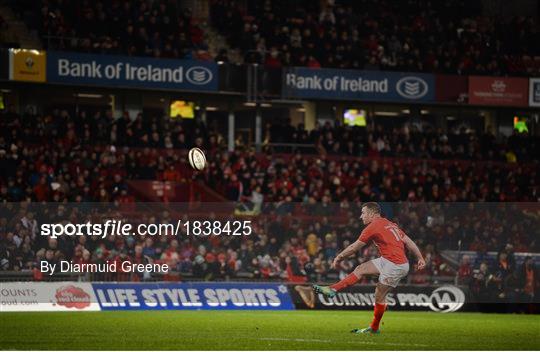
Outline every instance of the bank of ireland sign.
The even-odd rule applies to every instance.
[[[130,57],[111,55],[99,55],[57,52],[48,52],[47,59],[47,81],[53,83],[79,84],[105,86],[130,87],[167,89],[179,89],[203,91],[217,91],[218,87],[217,67],[216,63],[190,60],[159,59],[138,57]]]
[[[399,102],[424,102],[435,101],[435,79],[433,75],[420,73],[407,73],[380,71],[364,71],[329,69],[312,69],[304,67],[285,68],[283,74],[282,94],[284,98],[310,98],[378,101]]]

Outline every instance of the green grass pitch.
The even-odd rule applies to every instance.
[[[93,312],[17,313],[0,313],[0,349],[111,350],[146,350],[231,350],[424,350],[428,349],[483,350],[540,350],[540,317],[531,315],[516,315],[465,313],[442,314],[438,313],[388,311],[384,317],[380,335],[355,335],[348,332],[353,328],[368,326],[372,313],[368,311],[190,311],[136,311],[130,312]]]

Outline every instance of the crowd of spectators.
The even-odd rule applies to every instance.
[[[29,27],[36,27],[44,46],[50,49],[105,54],[118,54],[134,56],[146,56],[162,58],[177,58],[211,60],[204,38],[204,33],[200,25],[191,15],[189,9],[180,8],[177,1],[161,0],[149,1],[145,0],[131,1],[124,0],[104,1],[80,1],[40,0],[37,7],[34,1],[19,1],[15,7],[26,13]],[[39,11],[29,11],[31,9],[39,9]]]
[[[270,156],[258,156],[252,152],[242,153],[238,151],[232,154],[218,152],[212,160],[204,178],[209,186],[225,195],[228,200],[236,201],[244,197],[256,197],[259,193],[264,195],[264,202],[277,202],[284,201],[321,203],[340,202],[351,203],[370,200],[391,201],[433,202],[442,201],[456,202],[481,201],[526,201],[537,202],[539,197],[537,164],[529,166],[492,165],[488,163],[461,163],[457,161],[426,161],[395,159],[368,159],[328,158],[324,156],[288,155],[282,158]]]
[[[540,138],[526,133],[521,134],[516,131],[509,137],[502,136],[497,137],[489,130],[481,132],[462,126],[444,132],[441,128],[436,128],[428,124],[404,122],[401,126],[394,123],[391,128],[378,123],[370,123],[366,127],[332,126],[328,121],[323,125],[317,124],[313,130],[307,131],[301,123],[295,128],[289,119],[270,124],[266,128],[267,143],[288,143],[310,145],[314,145],[320,154],[333,155],[344,155],[356,157],[398,157],[451,160],[485,160],[507,162],[511,163],[535,161],[540,153]]]
[[[0,138],[0,201],[7,201],[97,201],[133,201],[133,195],[129,193],[126,181],[132,179],[177,181],[186,177],[180,153],[158,154],[161,149],[177,150],[195,146],[203,147],[203,143],[216,141],[215,136],[208,136],[206,128],[198,120],[164,119],[139,114],[131,120],[127,112],[120,119],[114,119],[111,112],[97,112],[89,116],[82,110],[78,115],[55,109],[45,114],[36,114],[30,111],[18,115],[11,106],[2,116]]]
[[[41,259],[53,264],[61,260],[71,260],[77,264],[128,261],[132,263],[167,263],[172,271],[163,277],[158,275],[157,279],[177,280],[187,278],[210,280],[252,278],[270,280],[285,280],[297,282],[314,281],[332,281],[344,276],[358,264],[377,257],[377,249],[372,246],[366,247],[354,257],[343,262],[337,270],[331,269],[330,264],[337,253],[356,239],[362,228],[359,218],[353,214],[359,209],[351,209],[346,221],[337,222],[329,213],[312,220],[295,215],[283,215],[276,209],[268,210],[262,215],[252,218],[253,233],[249,236],[187,236],[185,227],[180,227],[178,235],[157,236],[109,236],[104,239],[98,236],[60,236],[56,239],[39,235],[40,223],[59,223],[66,219],[77,222],[96,221],[113,218],[131,223],[176,223],[176,217],[194,220],[199,216],[174,211],[174,206],[164,210],[154,209],[124,214],[119,207],[59,205],[10,206],[3,204],[1,208],[0,225],[2,236],[0,243],[0,265],[2,270],[32,270]],[[493,204],[382,204],[385,215],[397,222],[412,236],[421,248],[428,264],[421,272],[413,267],[408,279],[409,283],[422,284],[453,282],[456,271],[438,254],[441,249],[477,248],[479,254],[505,247],[505,251],[539,251],[538,237],[528,230],[538,226],[539,216],[525,215],[524,210],[515,205]],[[117,280],[145,280],[151,278],[144,275],[121,273],[97,275],[92,279]],[[462,264],[457,273],[459,282],[463,283],[474,279]],[[203,219],[212,221],[220,219],[206,208],[208,215]],[[467,263],[470,271],[477,269],[474,263]],[[366,278],[362,282],[372,282],[373,278]],[[45,279],[38,274],[37,279]]]
[[[532,256],[525,257],[522,263],[517,263],[513,246],[508,244],[499,251],[495,257],[489,257],[481,253],[474,259],[468,254],[462,256],[457,273],[457,283],[469,287],[472,296],[480,303],[509,303],[508,310],[521,312],[538,310],[534,305],[527,306],[522,303],[537,303],[540,286],[540,273]],[[491,262],[485,259],[493,259]]]
[[[179,275],[209,280],[243,277],[298,281],[328,280],[344,274],[350,266],[376,256],[376,250],[368,248],[351,261],[345,261],[338,271],[330,270],[330,264],[340,247],[353,241],[360,228],[357,218],[346,224],[332,224],[326,216],[321,220],[310,224],[287,217],[255,218],[253,225],[253,234],[248,237],[227,236],[223,237],[188,237],[181,226],[179,236],[150,236],[120,237],[110,236],[105,239],[94,236],[69,237],[61,236],[55,239],[39,235],[39,227],[42,221],[59,222],[66,218],[96,221],[97,216],[126,220],[113,209],[96,206],[92,208],[70,206],[33,206],[31,210],[15,208],[3,205],[1,214],[0,225],[4,234],[0,246],[0,265],[3,270],[28,270],[36,267],[36,263],[43,260],[53,264],[61,260],[71,260],[77,264],[125,260],[135,263],[167,263],[174,272],[166,276],[171,279],[178,279]],[[137,214],[132,222],[151,223],[174,223],[172,212],[167,211],[159,212],[146,211]],[[109,275],[99,275],[93,279],[137,280],[147,279],[142,275],[128,275],[121,272]],[[215,221],[211,212],[207,219]],[[431,257],[427,256],[429,264]]]
[[[2,115],[0,141],[0,198],[9,201],[31,200],[36,201],[116,200],[127,195],[126,180],[133,179],[177,181],[192,175],[186,173],[179,153],[158,154],[160,150],[174,150],[197,146],[207,151],[210,166],[196,177],[233,202],[245,197],[257,197],[268,202],[291,200],[297,202],[351,202],[372,200],[391,201],[538,201],[537,140],[533,137],[515,135],[499,142],[490,134],[479,135],[473,133],[445,134],[440,131],[419,132],[405,128],[390,131],[375,127],[362,129],[319,127],[310,132],[290,126],[278,127],[282,139],[295,138],[296,142],[314,143],[319,146],[319,155],[294,154],[281,157],[270,152],[260,154],[239,149],[232,153],[225,151],[221,135],[208,127],[199,119],[171,119],[141,113],[132,119],[127,112],[116,120],[110,112],[87,114],[84,110],[75,114],[57,108],[46,114],[17,113],[11,107]],[[269,126],[269,133],[273,136],[275,128]]]
[[[257,202],[260,216],[269,216],[255,226],[255,235],[245,240],[187,240],[183,237],[167,238],[108,239],[101,241],[97,238],[49,239],[36,235],[38,214],[1,214],[0,225],[2,270],[33,268],[37,259],[56,260],[66,258],[82,263],[108,260],[169,261],[177,273],[201,279],[235,278],[244,273],[263,279],[314,280],[333,280],[347,272],[352,266],[377,254],[375,248],[368,248],[338,271],[330,271],[329,264],[336,252],[355,239],[361,227],[356,216],[360,202],[375,200],[389,202],[398,200],[419,201],[538,201],[538,177],[536,168],[524,164],[473,162],[427,159],[382,159],[372,155],[365,158],[327,153],[309,156],[298,154],[281,156],[240,150],[229,153],[222,148],[218,137],[199,120],[168,119],[141,113],[132,120],[127,112],[120,119],[113,119],[111,112],[89,114],[55,110],[45,114],[22,113],[9,109],[1,115],[0,156],[0,199],[3,203],[28,200],[35,202],[85,202],[89,201],[131,203],[136,200],[127,187],[127,180],[166,178],[173,181],[185,177],[179,153],[155,154],[159,150],[175,150],[197,145],[208,151],[209,167],[196,177],[232,201],[242,201],[249,209]],[[536,235],[528,229],[538,228],[535,217],[513,206],[487,204],[489,208],[469,209],[467,204],[451,203],[447,207],[431,203],[417,203],[415,209],[387,210],[389,214],[417,239],[428,260],[428,268],[422,272],[413,272],[409,280],[415,283],[429,283],[436,277],[452,277],[456,274],[438,254],[441,249],[496,250],[508,242],[518,251],[540,251]],[[336,135],[337,140],[343,132],[323,126],[313,136]],[[166,215],[154,218],[143,215],[140,220],[148,223],[167,222]],[[337,218],[352,219],[344,224],[335,222]],[[380,138],[382,131],[373,130],[368,132]],[[122,276],[110,279],[146,279]],[[295,218],[312,219],[303,223]],[[518,147],[516,154],[525,160]]]
[[[341,262],[337,269],[331,269],[331,262],[338,252],[356,239],[362,228],[356,209],[349,209],[351,213],[345,222],[337,222],[330,216],[317,216],[315,220],[280,213],[278,209],[266,209],[264,215],[251,218],[253,231],[250,236],[187,236],[185,227],[180,227],[178,236],[110,236],[103,238],[96,236],[61,236],[56,239],[39,235],[41,223],[59,223],[66,219],[79,223],[89,221],[96,223],[112,218],[133,224],[144,223],[175,224],[177,218],[194,220],[200,217],[174,211],[174,206],[162,211],[157,208],[124,215],[120,207],[102,206],[83,207],[70,204],[44,204],[28,206],[2,204],[0,208],[0,270],[30,272],[35,280],[66,280],[62,274],[49,275],[40,272],[39,263],[57,264],[61,260],[70,260],[75,264],[99,264],[128,262],[132,264],[167,264],[171,270],[165,274],[131,273],[123,272],[82,274],[82,280],[108,281],[187,280],[253,280],[302,282],[334,282],[345,276],[359,264],[377,257],[379,251],[373,246],[365,247],[353,257]],[[517,263],[514,252],[539,252],[538,235],[529,230],[538,228],[539,215],[529,215],[517,205],[493,204],[433,204],[419,203],[383,204],[384,215],[399,223],[420,247],[427,265],[420,271],[412,264],[410,273],[403,283],[422,285],[453,283],[469,286],[473,302],[486,303],[500,302],[517,303],[537,302],[540,285],[540,275],[531,256],[521,263]],[[459,248],[476,250],[474,261],[466,254],[458,268],[453,267],[439,252],[443,249]],[[500,249],[495,261],[488,262],[489,250]],[[372,284],[377,281],[375,277],[363,277],[361,284]],[[203,219],[213,221],[219,218],[205,208],[207,214]]]
[[[329,265],[339,250],[355,240],[362,227],[357,218],[359,202],[375,200],[384,202],[413,201],[385,209],[388,216],[398,222],[419,243],[428,265],[421,272],[413,268],[408,281],[417,285],[452,280],[470,287],[480,300],[532,301],[538,295],[540,276],[531,257],[517,266],[513,252],[540,252],[537,230],[540,215],[514,204],[430,203],[423,202],[539,202],[538,138],[523,134],[504,138],[462,130],[445,132],[411,125],[386,129],[381,124],[360,128],[324,125],[310,131],[289,124],[266,126],[267,142],[314,144],[318,156],[259,154],[239,149],[230,154],[224,150],[222,137],[199,120],[181,120],[143,114],[114,118],[111,112],[72,112],[56,109],[45,114],[5,112],[0,116],[0,251],[0,270],[34,270],[36,280],[47,279],[35,269],[41,259],[53,263],[66,259],[78,264],[128,261],[141,264],[163,262],[174,270],[159,279],[178,280],[188,277],[207,280],[246,278],[297,281],[334,281],[350,272],[356,265],[377,256],[376,248],[368,247],[333,271]],[[540,71],[538,26],[532,18],[512,17],[504,20],[483,16],[480,2],[414,0],[403,2],[366,0],[351,2],[274,1],[248,2],[244,9],[235,1],[215,0],[211,7],[211,22],[232,46],[244,52],[246,62],[257,62],[272,68],[299,66],[484,75],[537,75]],[[69,215],[59,206],[24,212],[7,206],[6,202],[97,202],[135,203],[126,181],[133,179],[177,181],[188,176],[178,153],[160,154],[158,150],[186,149],[195,145],[208,151],[209,167],[195,177],[230,200],[245,204],[239,212],[254,214],[254,233],[251,237],[205,238],[169,237],[74,237],[48,238],[37,234],[42,218],[59,221]],[[78,1],[42,0],[35,24],[44,43],[55,49],[154,57],[210,59],[201,26],[175,1]],[[465,255],[455,271],[439,252],[446,249],[475,251],[476,261]],[[136,221],[148,223],[172,223],[172,214],[165,212],[158,215],[140,214]],[[97,280],[146,280],[152,277],[119,273],[91,278]],[[494,263],[486,261],[488,251],[500,250]],[[228,59],[222,50],[216,60]]]
[[[221,33],[225,33],[231,46],[240,49],[245,55],[246,61],[261,63],[269,67],[298,66],[377,70],[392,70],[454,74],[495,75],[537,75],[540,70],[540,52],[536,43],[540,41],[538,24],[532,17],[492,16],[485,15],[480,0],[467,1],[457,0],[448,1],[418,0],[403,1],[375,0],[349,1],[344,0],[328,1],[290,1],[272,0],[244,3],[233,0],[215,0],[211,9],[213,24]]]
[[[4,18],[0,15],[0,44],[2,44],[6,42],[9,42],[9,39],[7,38],[5,33],[6,33],[9,27],[8,23],[6,22]]]
[[[296,66],[425,72],[467,75],[491,75],[534,76],[540,74],[539,27],[533,17],[509,16],[505,13],[490,16],[483,8],[483,2],[479,0],[468,1],[456,0],[447,1],[421,0],[398,1],[380,0],[291,1],[275,0],[241,2],[233,0],[213,0],[210,4],[210,23],[217,32],[227,39],[229,47],[242,51],[244,62],[264,64],[268,67]],[[30,27],[37,30],[44,45],[50,49],[125,55],[227,61],[235,56],[227,52],[226,45],[216,48],[217,56],[211,57],[205,38],[205,31],[198,19],[193,18],[190,9],[173,0],[141,0],[87,1],[40,0],[37,5],[31,0],[18,0],[10,3]]]

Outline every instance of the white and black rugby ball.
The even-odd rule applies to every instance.
[[[190,150],[188,154],[188,159],[190,164],[192,168],[198,171],[200,171],[204,169],[206,165],[206,158],[204,152],[200,149],[195,147]]]

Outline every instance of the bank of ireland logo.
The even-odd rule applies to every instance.
[[[423,97],[428,93],[429,87],[426,81],[421,78],[414,76],[408,76],[400,79],[396,84],[396,89],[399,95],[407,99],[419,99]]]
[[[443,286],[433,291],[430,298],[429,307],[434,311],[445,313],[450,312],[454,312],[460,309],[464,305],[465,301],[465,295],[463,291],[457,287],[453,286]]]
[[[197,85],[203,85],[208,83],[212,80],[213,76],[212,72],[207,68],[200,66],[194,66],[196,67],[192,67],[186,71],[186,79],[191,83]]]

